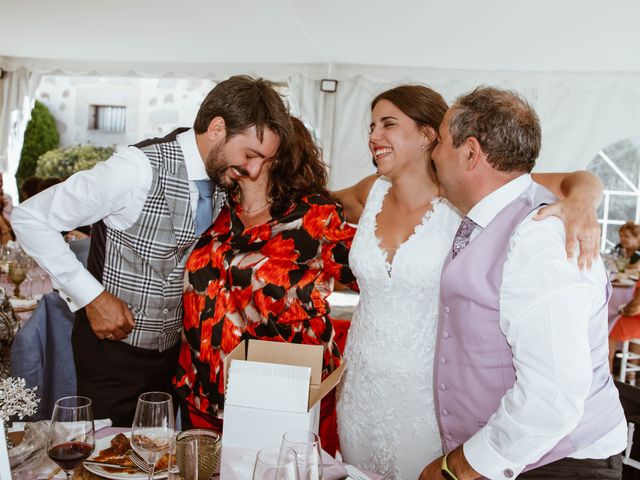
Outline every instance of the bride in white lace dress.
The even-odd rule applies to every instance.
[[[403,86],[386,92],[373,101],[370,146],[381,178],[369,177],[347,191],[337,192],[349,219],[359,218],[358,229],[350,251],[350,264],[360,286],[360,300],[353,317],[344,356],[347,361],[347,368],[338,392],[337,412],[341,451],[345,462],[379,473],[393,471],[398,479],[417,479],[425,465],[443,453],[434,407],[433,382],[433,357],[438,311],[440,271],[461,218],[447,202],[438,198],[438,187],[430,165],[429,153],[439,124],[447,108],[442,96],[425,87]],[[350,202],[348,195],[363,197]],[[365,206],[354,211],[358,204]]]
[[[348,366],[338,390],[337,412],[340,447],[345,462],[382,475],[393,471],[397,480],[416,480],[426,465],[443,454],[434,404],[433,361],[438,313],[440,272],[462,218],[447,201],[440,198],[438,184],[429,155],[437,138],[436,131],[448,107],[439,94],[424,86],[404,85],[384,92],[373,100],[369,144],[379,175],[365,178],[355,186],[335,193],[343,204],[348,221],[359,224],[348,259],[360,287],[360,300],[353,317],[344,356]],[[602,184],[592,175],[579,172],[568,177],[564,174],[537,174],[534,179],[559,195],[577,185],[595,190]],[[599,228],[590,202],[583,201],[580,206],[564,207],[564,218],[590,219],[589,227],[578,225],[585,237]]]
[[[372,187],[350,252],[350,265],[359,282],[361,294],[353,319],[344,356],[349,364],[340,389],[338,408],[341,449],[345,461],[375,472],[395,471],[399,479],[417,479],[425,464],[443,454],[434,407],[433,382],[433,360],[438,312],[440,272],[461,219],[445,200],[435,199],[412,235],[390,256],[376,236],[376,219],[391,183],[381,177]]]

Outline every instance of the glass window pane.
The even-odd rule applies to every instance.
[[[607,227],[606,239],[611,243],[605,246],[605,250],[609,250],[615,245],[619,243],[619,225],[608,224]]]
[[[601,159],[598,161],[598,156],[588,167],[589,170],[600,178],[603,182],[606,190],[616,190],[629,191],[630,188],[609,165],[608,163]]]
[[[612,194],[610,197],[609,206],[609,219],[613,220],[628,221],[635,221],[636,209],[638,198],[637,196],[617,195]]]
[[[631,182],[636,188],[639,184],[640,176],[640,139],[626,139],[609,146],[603,149],[604,153]],[[605,185],[606,189],[613,190],[634,191],[599,154],[597,154],[587,168],[601,178]]]

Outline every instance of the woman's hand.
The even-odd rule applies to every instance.
[[[577,243],[579,246],[578,266],[582,269],[586,266],[590,270],[593,260],[599,255],[600,247],[600,238],[601,232],[593,202],[577,198],[566,198],[551,205],[541,208],[534,220],[541,220],[550,216],[556,216],[564,222],[566,235],[566,250],[568,259],[572,259]]]

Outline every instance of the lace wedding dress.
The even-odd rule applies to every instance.
[[[432,201],[433,210],[426,213],[414,232],[398,249],[390,264],[376,234],[376,219],[390,184],[388,180],[381,178],[374,183],[364,208],[352,246],[349,259],[360,288],[360,300],[353,317],[344,354],[347,368],[339,389],[337,407],[340,444],[344,462],[381,474],[393,471],[399,480],[415,480],[426,465],[442,454],[441,443],[435,412],[433,388],[433,365],[441,270],[460,222],[460,215],[445,201],[437,198]]]

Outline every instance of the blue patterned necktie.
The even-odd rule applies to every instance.
[[[195,219],[195,233],[199,236],[212,224],[213,218],[212,198],[215,189],[213,183],[207,179],[205,180],[196,180],[195,183],[197,187],[199,195]]]
[[[469,218],[470,217],[465,216],[462,221],[456,233],[453,244],[452,258],[455,258],[469,243],[471,234],[477,225],[474,221]]]

